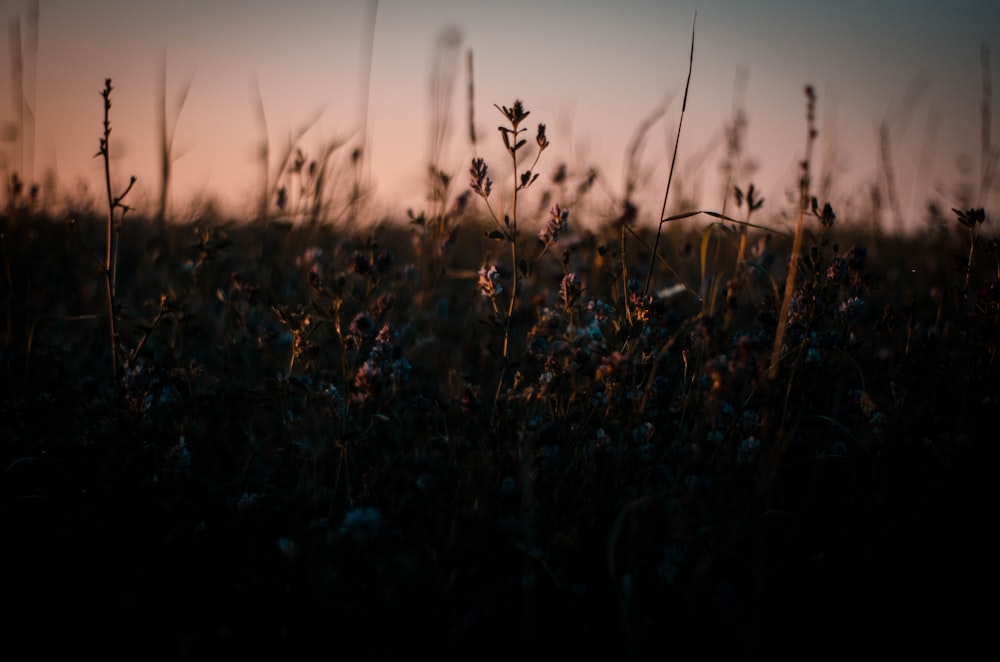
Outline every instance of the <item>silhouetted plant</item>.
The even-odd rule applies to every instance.
[[[99,150],[95,156],[102,156],[108,210],[106,224],[106,248],[103,260],[96,255],[83,243],[84,247],[99,267],[105,282],[107,310],[111,356],[111,373],[113,378],[117,379],[120,361],[122,357],[118,326],[118,317],[119,311],[116,296],[118,280],[118,247],[120,240],[121,227],[130,208],[122,202],[137,181],[135,176],[131,177],[128,185],[120,195],[115,197],[112,192],[112,181],[110,165],[110,142],[111,126],[110,119],[112,80],[108,78],[101,93],[104,109],[103,132],[99,142]],[[114,219],[117,208],[122,210],[118,220]],[[75,228],[75,219],[70,220],[70,229]]]

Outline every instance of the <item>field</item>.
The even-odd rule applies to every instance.
[[[612,659],[821,658],[838,654],[936,651],[959,657],[986,641],[989,626],[988,538],[1000,403],[1000,245],[983,209],[936,212],[924,231],[906,237],[879,231],[863,218],[847,219],[809,195],[808,159],[793,230],[769,225],[767,204],[735,186],[733,211],[674,216],[655,227],[637,224],[628,212],[585,226],[557,197],[573,186],[536,173],[548,141],[520,104],[500,109],[513,182],[502,192],[484,161],[442,183],[431,209],[407,220],[364,225],[265,214],[241,223],[211,214],[166,224],[124,213],[125,193],[77,214],[54,217],[12,186],[1,217],[0,495],[6,640],[46,649],[136,654],[378,657],[418,652],[457,658],[535,658],[586,653]]]

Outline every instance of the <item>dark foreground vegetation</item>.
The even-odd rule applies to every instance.
[[[998,245],[978,235],[985,223],[975,210],[950,219],[937,236],[903,239],[843,229],[828,215],[809,216],[778,364],[771,360],[792,239],[720,223],[713,231],[668,229],[653,267],[662,296],[641,293],[654,234],[615,227],[523,241],[516,305],[506,313],[514,274],[471,211],[449,218],[445,236],[427,220],[352,234],[323,225],[228,224],[209,218],[160,230],[150,221],[126,221],[118,251],[115,344],[109,340],[104,281],[89,250],[105,241],[104,219],[79,218],[74,225],[11,205],[1,218],[3,274],[0,361],[0,529],[3,533],[5,629],[31,647],[180,654],[428,653],[530,657],[597,651],[613,659],[791,653],[811,657],[833,651],[970,648],[987,633],[988,559],[998,421]]]

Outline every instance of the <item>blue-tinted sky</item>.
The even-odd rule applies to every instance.
[[[831,195],[843,210],[863,209],[878,173],[879,125],[888,122],[902,210],[916,220],[928,194],[937,195],[944,205],[957,205],[956,180],[979,180],[981,144],[981,44],[1000,36],[1000,3],[959,1],[799,2],[790,0],[574,1],[381,0],[377,5],[370,73],[366,61],[370,1],[177,0],[171,3],[139,0],[40,0],[36,57],[32,57],[30,2],[9,0],[0,9],[3,25],[0,77],[4,172],[33,170],[36,179],[53,170],[64,192],[101,191],[101,164],[95,159],[102,118],[100,91],[107,76],[113,78],[112,148],[119,183],[133,173],[140,178],[130,200],[152,209],[159,192],[156,113],[160,62],[166,61],[169,124],[174,127],[173,210],[180,215],[194,203],[212,196],[232,210],[250,209],[262,186],[255,158],[261,138],[254,90],[260,89],[273,160],[291,134],[318,117],[300,144],[312,155],[331,139],[350,141],[333,161],[341,169],[367,127],[369,173],[379,208],[392,215],[424,206],[424,178],[431,148],[431,80],[434,67],[455,72],[450,131],[440,162],[464,186],[470,157],[480,152],[499,180],[507,167],[496,130],[502,119],[492,104],[508,105],[521,97],[535,122],[546,122],[552,146],[539,165],[545,177],[563,160],[577,173],[594,166],[602,173],[591,199],[598,205],[621,196],[626,148],[635,129],[660,104],[667,112],[649,133],[641,156],[649,182],[640,193],[650,216],[658,215],[687,72],[692,24],[697,10],[694,65],[673,193],[697,196],[702,207],[721,209],[719,163],[723,156],[723,131],[741,97],[748,117],[743,153],[758,167],[740,178],[764,191],[771,212],[781,212],[795,183],[806,135],[804,84],[814,85],[819,98],[814,176],[824,167],[833,175]],[[34,147],[22,157],[8,130],[16,118],[11,82],[13,20],[20,20],[26,97],[34,112]],[[481,143],[474,152],[468,138],[465,56],[470,49],[474,58],[475,123]],[[178,116],[175,102],[188,81],[191,89]],[[452,29],[452,50],[439,46],[446,29]],[[996,83],[1000,57],[994,52],[992,81]]]

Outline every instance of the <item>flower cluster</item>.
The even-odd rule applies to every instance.
[[[545,226],[539,232],[537,236],[539,243],[546,246],[557,242],[559,235],[567,230],[569,211],[556,205],[550,209],[549,218]]]
[[[483,158],[474,158],[470,170],[472,178],[470,184],[471,189],[477,194],[484,198],[488,198],[492,190],[492,182],[487,175],[487,166]]]
[[[867,258],[867,248],[862,245],[855,245],[843,254],[833,258],[827,270],[827,279],[839,285],[856,287],[860,285]]]
[[[485,298],[495,302],[496,297],[502,293],[503,289],[500,283],[500,275],[498,270],[495,265],[491,265],[488,269],[484,266],[478,270],[480,294]]]
[[[366,312],[360,312],[355,315],[350,324],[347,335],[348,340],[359,346],[372,333],[374,326],[374,322],[372,316]]]
[[[563,278],[560,285],[559,295],[560,301],[563,305],[565,310],[571,311],[579,299],[583,291],[583,285],[577,278],[576,273],[567,273]]]
[[[367,360],[362,363],[355,374],[353,399],[357,402],[363,403],[378,395],[387,384],[395,389],[407,382],[411,368],[409,361],[403,356],[400,348],[393,343],[393,332],[388,322],[380,330]]]

